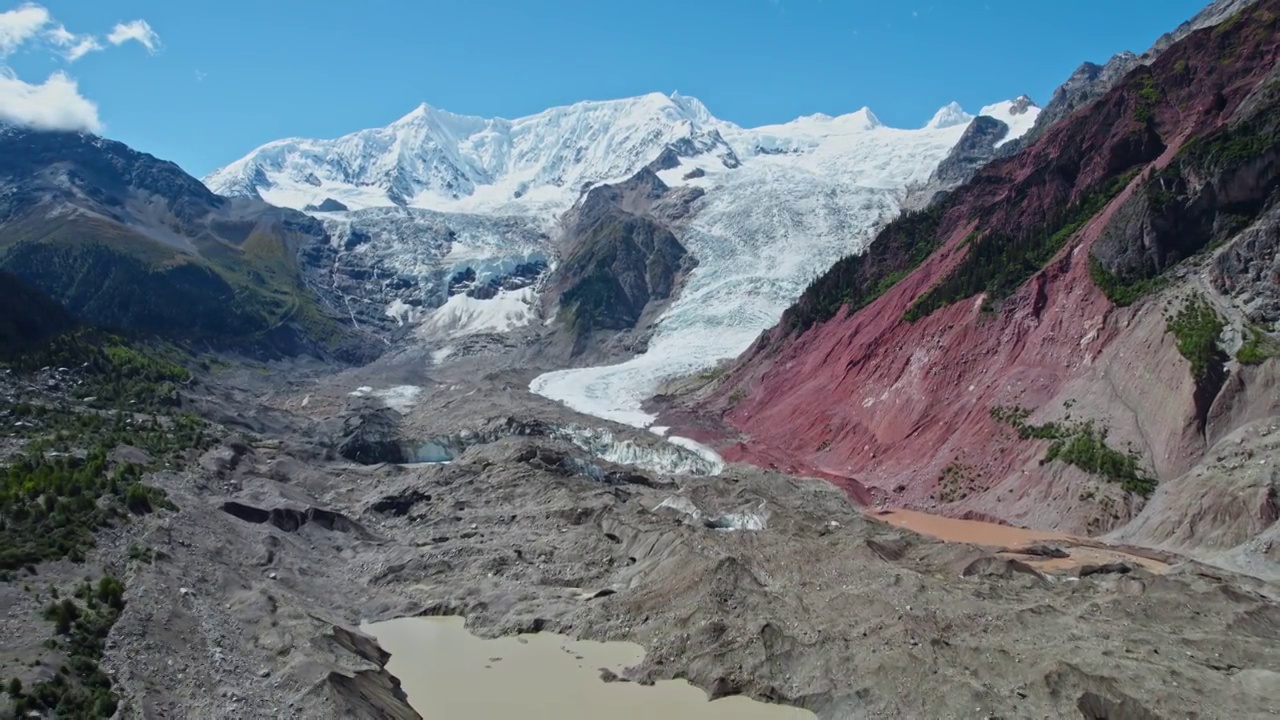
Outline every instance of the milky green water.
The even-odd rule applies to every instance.
[[[618,672],[641,661],[645,650],[633,643],[579,641],[546,632],[489,640],[478,639],[466,630],[462,617],[402,618],[363,626],[392,656],[387,669],[400,679],[411,704],[426,720],[755,720],[815,720],[813,713],[795,708],[757,702],[738,696],[708,702],[705,692],[682,681],[664,681],[648,687],[626,682],[606,683],[599,679],[601,667]]]

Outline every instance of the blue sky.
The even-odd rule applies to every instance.
[[[220,0],[208,3],[167,0],[41,0],[50,18],[40,36],[6,53],[0,22],[0,64],[10,68],[0,81],[40,84],[57,71],[76,83],[78,95],[94,104],[101,133],[175,162],[199,176],[267,141],[286,136],[330,136],[390,122],[423,101],[458,113],[515,117],[560,104],[674,90],[700,98],[720,117],[750,127],[819,112],[835,115],[869,106],[887,125],[922,126],[937,108],[954,99],[970,110],[1026,92],[1041,104],[1082,60],[1102,61],[1118,50],[1140,51],[1201,8],[1205,0],[919,0],[649,0],[633,3],[587,0],[369,0],[359,3],[312,0]],[[69,49],[87,37],[102,47],[68,63]],[[64,27],[67,35],[50,35],[52,27]],[[0,0],[0,12],[19,5]],[[141,19],[155,36],[141,32]]]

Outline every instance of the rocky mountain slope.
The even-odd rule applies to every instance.
[[[685,216],[703,192],[700,188],[684,188],[674,191],[659,179],[653,168],[680,163],[673,153],[667,154],[624,182],[598,186],[587,192],[563,220],[562,258],[550,277],[544,301],[569,347],[569,355],[575,358],[594,345],[604,359],[612,354],[602,348],[618,345],[630,346],[620,354],[630,355],[643,348],[645,337],[631,338],[631,331],[650,325],[675,295],[696,261],[669,228],[670,221]]]
[[[1139,65],[1085,112],[1073,114],[1013,156],[995,161],[931,209],[906,215],[882,231],[865,255],[846,257],[815,282],[728,375],[703,391],[700,407],[723,415],[730,432],[719,431],[725,456],[831,478],[850,487],[870,486],[881,499],[948,512],[1092,534],[1117,530],[1128,539],[1221,557],[1264,576],[1277,577],[1277,477],[1268,449],[1280,416],[1276,400],[1274,235],[1280,151],[1276,128],[1280,2],[1269,0],[1179,39],[1148,65]]]
[[[359,342],[306,285],[296,258],[307,246],[329,242],[321,224],[299,212],[275,208],[259,200],[221,198],[173,165],[109,140],[85,134],[29,131],[10,127],[0,134],[0,267],[53,299],[78,319],[96,325],[158,334],[221,346],[232,344],[267,352],[308,352],[352,358],[369,357]]]
[[[1091,62],[1082,63],[1064,84],[1057,88],[1035,125],[1022,140],[1010,144],[1006,151],[1014,151],[1037,138],[1051,127],[1076,111],[1086,107],[1105,94],[1129,72],[1139,65],[1149,64],[1174,43],[1196,30],[1218,24],[1253,4],[1257,0],[1214,0],[1192,18],[1157,39],[1151,48],[1139,55],[1126,51],[1118,53],[1102,65]]]

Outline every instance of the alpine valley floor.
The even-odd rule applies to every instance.
[[[114,676],[124,716],[268,718],[417,717],[384,667],[388,655],[356,629],[363,623],[417,615],[465,615],[470,629],[486,637],[545,629],[582,638],[633,641],[646,647],[645,659],[621,675],[636,683],[683,676],[716,696],[737,693],[808,708],[823,718],[918,717],[1263,717],[1280,711],[1280,608],[1275,587],[1171,556],[1160,574],[1130,562],[1041,571],[998,547],[939,542],[870,518],[829,483],[734,465],[709,478],[691,458],[681,474],[646,471],[600,459],[628,442],[630,459],[662,468],[672,447],[651,433],[584,416],[528,392],[528,372],[476,372],[474,362],[422,371],[420,351],[406,351],[353,371],[302,365],[228,366],[182,391],[182,407],[211,419],[215,442],[194,463],[149,478],[179,509],[148,514],[102,534],[92,555],[127,580],[127,601],[102,661]],[[35,592],[4,584],[6,667],[18,666],[44,629],[13,619],[78,567],[64,561],[27,580]],[[340,453],[408,448],[429,442],[447,450],[448,462],[352,462]],[[5,393],[19,397],[50,390],[7,375]],[[146,548],[154,561],[120,563],[130,545]],[[591,428],[593,443],[576,442]]]

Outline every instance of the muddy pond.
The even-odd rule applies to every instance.
[[[594,720],[605,717],[615,720],[814,720],[813,713],[796,708],[758,702],[742,697],[728,697],[709,702],[705,692],[683,681],[661,681],[650,687],[628,682],[605,683],[601,678],[601,667],[617,673],[642,661],[644,649],[633,643],[580,641],[547,632],[488,640],[478,638],[467,631],[462,617],[419,617],[363,625],[392,656],[387,669],[400,679],[410,703],[426,720]]]

